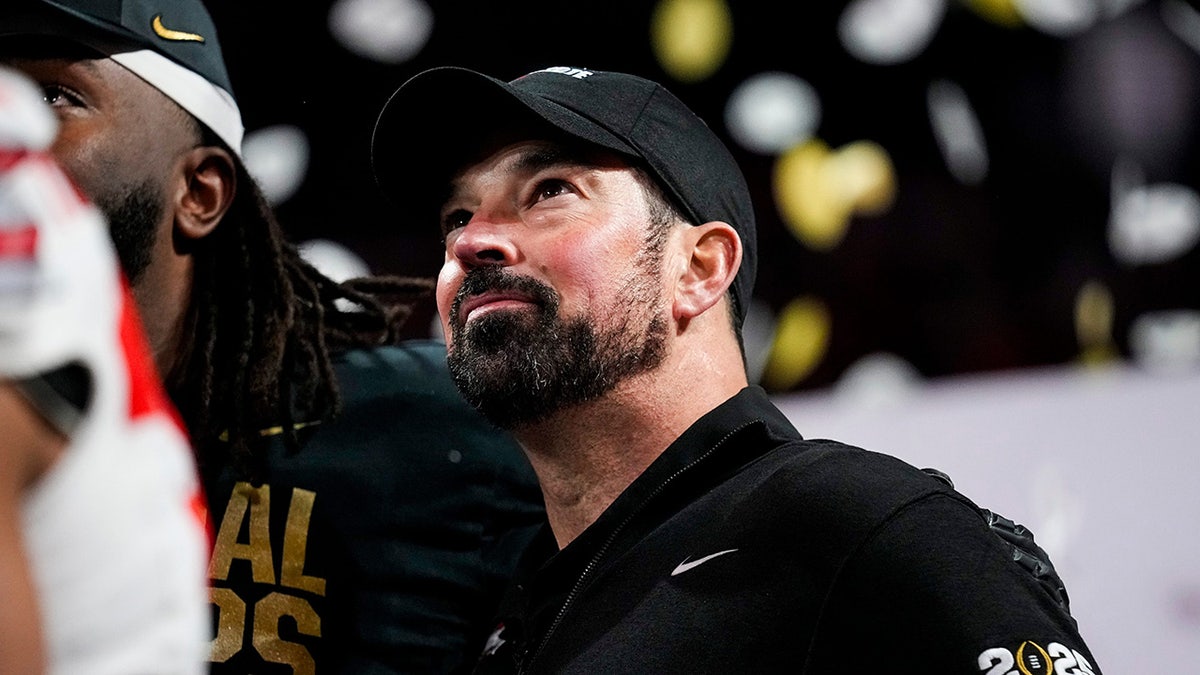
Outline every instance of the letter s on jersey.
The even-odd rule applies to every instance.
[[[1056,642],[1044,649],[1034,641],[1024,641],[1015,652],[1003,647],[996,647],[985,650],[978,657],[979,670],[986,675],[1094,675],[1093,669],[1089,661],[1079,652]]]

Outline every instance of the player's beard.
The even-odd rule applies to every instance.
[[[108,220],[110,235],[123,270],[131,285],[136,285],[152,261],[158,226],[163,212],[163,199],[153,183],[147,182],[117,193],[98,194],[94,198],[95,203],[103,212]]]
[[[564,409],[599,398],[627,378],[656,368],[665,358],[668,321],[658,303],[657,276],[643,273],[627,284],[610,317],[585,316],[561,318],[557,294],[550,287],[534,279],[513,275],[496,266],[475,268],[467,274],[452,306],[452,347],[447,357],[450,373],[465,398],[496,426],[509,430],[543,420]],[[493,311],[464,325],[459,319],[459,308],[465,298],[487,290],[514,290],[532,298],[531,308]]]

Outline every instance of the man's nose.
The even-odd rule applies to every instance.
[[[517,259],[518,252],[512,236],[514,224],[495,218],[491,218],[475,214],[467,224],[454,234],[454,239],[449,248],[451,255],[467,267],[489,265],[512,265]]]

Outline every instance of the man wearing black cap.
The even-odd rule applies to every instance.
[[[463,402],[446,372],[444,346],[431,341],[393,345],[415,301],[429,296],[429,281],[387,277],[336,283],[307,264],[287,240],[239,157],[243,127],[212,20],[199,0],[7,0],[0,4],[0,59],[38,81],[62,129],[50,151],[108,216],[112,238],[141,310],[158,365],[195,445],[204,478],[215,542],[209,568],[214,614],[212,658],[215,673],[451,673],[486,639],[499,594],[543,509],[531,469],[518,447]]]
[[[549,520],[523,556],[476,673],[542,673],[1100,673],[1058,591],[1016,561],[1012,545],[992,532],[983,511],[941,479],[888,456],[834,442],[805,440],[759,388],[748,383],[739,335],[755,277],[754,211],[741,172],[717,136],[677,98],[657,84],[632,75],[556,66],[506,82],[460,68],[433,68],[407,81],[387,103],[376,128],[373,155],[379,182],[408,219],[441,227],[446,255],[436,291],[452,375],[461,390],[490,420],[513,431],[538,473]],[[417,183],[404,166],[429,167]]]

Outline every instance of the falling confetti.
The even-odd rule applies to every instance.
[[[1081,350],[1080,359],[1085,366],[1103,365],[1111,362],[1118,357],[1112,335],[1115,311],[1113,298],[1110,290],[1101,282],[1093,280],[1084,284],[1077,297],[1075,307],[1075,323],[1077,338]]]
[[[726,126],[735,142],[752,151],[762,154],[778,154],[810,138],[818,127],[821,115],[820,99],[815,89],[807,82],[793,74],[781,72],[766,72],[747,78],[729,97],[725,111]]]
[[[651,31],[652,43],[656,57],[663,69],[675,79],[684,82],[697,82],[710,76],[723,64],[730,50],[733,31],[730,9],[723,0],[662,0],[657,7],[652,18]]]
[[[329,24],[331,35],[349,51],[382,63],[395,64],[406,62],[423,49],[431,34],[434,22],[434,14],[428,5],[421,0],[337,0],[329,12]]]
[[[822,361],[826,353],[832,330],[830,315],[826,306],[821,300],[810,297],[803,297],[790,302],[779,315],[774,342],[762,378],[763,386],[769,389],[782,391],[792,388],[810,374]]]
[[[788,151],[776,163],[774,178],[774,195],[782,218],[796,238],[813,250],[828,251],[836,247],[844,237],[852,216],[856,214],[877,214],[886,210],[893,202],[896,189],[894,168],[886,151],[876,143],[865,141],[853,142],[833,152],[821,140],[811,140]]]
[[[959,85],[947,80],[937,80],[930,84],[927,96],[930,118],[935,137],[949,171],[961,184],[972,185],[980,183],[987,175],[989,162],[988,155],[980,123],[965,93]]]
[[[838,25],[839,36],[846,51],[865,62],[878,65],[893,65],[911,60],[928,46],[941,23],[945,12],[946,0],[852,0],[845,8]]]
[[[275,206],[284,203],[296,194],[307,175],[310,156],[310,148],[307,136],[302,129],[289,125],[277,125],[248,133],[243,141],[243,156],[248,173],[255,178],[269,203]]]

